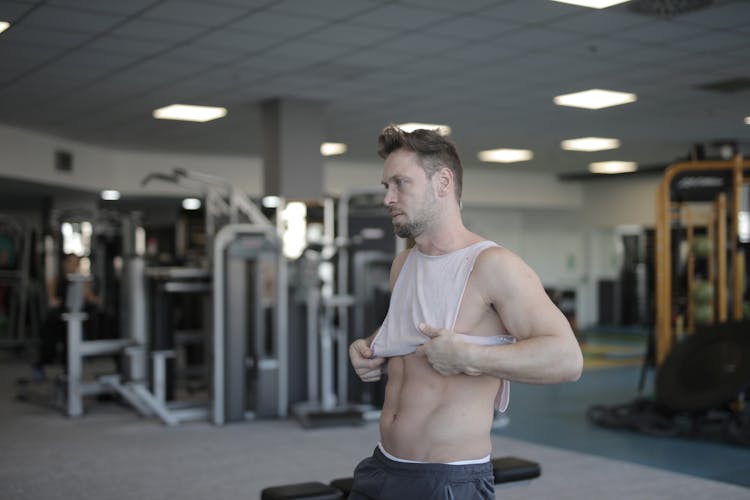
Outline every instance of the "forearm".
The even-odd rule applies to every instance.
[[[489,346],[466,345],[463,356],[464,373],[475,375],[483,374],[518,382],[529,383],[557,383],[577,380],[580,376],[582,367],[582,357],[580,349],[574,338],[569,339],[553,336],[537,336],[532,338],[522,340],[517,343],[497,346]]]

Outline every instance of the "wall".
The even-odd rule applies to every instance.
[[[598,280],[617,276],[617,227],[623,225],[653,226],[655,218],[654,202],[659,176],[610,177],[589,181],[561,182],[551,175],[524,171],[517,166],[469,166],[465,171],[463,200],[465,223],[470,229],[515,251],[537,272],[545,286],[576,289],[578,297],[579,326],[595,324],[597,313],[596,288]],[[0,176],[4,176],[95,191],[106,188],[117,189],[127,195],[181,195],[189,193],[188,189],[155,180],[144,188],[140,182],[150,173],[169,173],[177,167],[227,178],[248,194],[256,197],[263,194],[263,161],[256,157],[186,155],[143,151],[109,150],[35,132],[0,125]],[[382,162],[375,157],[371,163],[354,162],[339,158],[327,158],[323,166],[325,192],[334,196],[358,188],[380,189]],[[55,149],[69,150],[74,154],[75,168],[71,175],[53,171],[53,158]],[[70,201],[61,199],[57,203],[67,205]]]
[[[0,124],[0,175],[36,182],[96,190],[107,184],[112,177],[111,153],[107,150],[44,134],[14,128]],[[75,168],[73,173],[58,172],[54,168],[54,156],[56,150],[70,151],[74,154]]]

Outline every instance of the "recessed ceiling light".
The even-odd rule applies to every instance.
[[[201,200],[197,198],[187,198],[183,199],[182,204],[183,209],[188,210],[196,210],[200,208],[201,206]]]
[[[111,201],[115,201],[120,199],[121,195],[120,191],[114,190],[103,190],[100,194],[102,200]]]
[[[631,0],[552,0],[560,3],[564,3],[586,7],[597,9],[601,9],[626,2]]]
[[[499,149],[486,150],[478,152],[478,160],[486,162],[509,163],[527,161],[533,159],[533,152],[525,149],[515,149],[501,148]]]
[[[589,152],[613,149],[620,147],[620,140],[612,138],[586,137],[582,138],[563,140],[561,144],[562,149],[574,151],[584,151]]]
[[[412,122],[397,125],[397,127],[406,132],[412,132],[418,129],[436,130],[437,129],[440,135],[446,136],[450,135],[451,131],[451,127],[447,125],[437,124],[422,123]]]
[[[343,143],[326,142],[321,144],[320,149],[321,155],[326,156],[330,156],[341,155],[347,151],[347,145]]]
[[[750,125],[750,116],[747,116],[746,118],[745,116],[744,123]]]
[[[636,94],[598,89],[591,89],[586,91],[556,96],[553,100],[556,105],[578,107],[588,109],[599,109],[635,102],[637,98]]]
[[[188,121],[201,122],[205,122],[224,117],[227,113],[226,108],[220,107],[201,106],[180,104],[174,104],[154,110],[153,117],[159,119],[164,119]]]
[[[5,31],[10,27],[10,23],[5,21],[0,21],[0,33],[4,32]]]
[[[601,162],[594,162],[589,164],[589,171],[593,173],[602,174],[616,174],[636,171],[638,166],[636,162],[628,161],[603,161]]]

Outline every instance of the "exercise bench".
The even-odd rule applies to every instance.
[[[353,477],[334,479],[327,485],[321,482],[308,482],[269,487],[262,490],[261,495],[261,500],[294,500],[298,499],[317,500],[342,500],[348,498],[353,482]],[[541,476],[541,468],[538,463],[520,458],[510,456],[491,459],[493,467],[494,479],[494,484],[502,484],[533,479]]]

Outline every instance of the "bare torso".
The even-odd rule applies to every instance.
[[[425,357],[417,354],[389,358],[388,363],[388,379],[380,423],[382,445],[391,454],[402,459],[441,463],[482,458],[491,453],[490,431],[493,419],[493,405],[501,380],[490,376],[442,375],[433,369]],[[492,336],[507,333],[491,305],[483,298],[480,267],[481,255],[467,285],[455,327],[456,332],[481,336]]]

